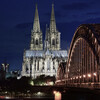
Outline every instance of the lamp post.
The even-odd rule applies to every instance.
[[[97,75],[95,71],[93,74],[94,78],[93,82],[95,83],[96,81],[96,77]]]
[[[91,74],[88,74],[88,83],[89,81],[88,85],[91,85]]]
[[[85,81],[86,75],[83,75],[83,81],[85,84]]]

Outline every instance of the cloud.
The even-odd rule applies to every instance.
[[[62,5],[62,8],[65,10],[80,10],[78,11],[83,10],[90,8],[90,4],[88,3],[77,2],[77,3],[68,4]]]

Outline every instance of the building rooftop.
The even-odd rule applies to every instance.
[[[50,56],[51,55],[53,57],[67,57],[68,55],[66,50],[58,50],[50,51],[52,50],[42,51],[43,50],[39,51],[31,50],[26,50],[25,52],[25,56],[28,57],[43,57],[49,55]]]

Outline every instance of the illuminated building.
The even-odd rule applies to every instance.
[[[44,43],[44,49],[43,47],[42,32],[40,28],[40,25],[39,18],[37,4],[36,6],[35,15],[34,19],[33,28],[31,32],[31,39],[30,48],[29,50],[25,50],[24,52],[22,68],[22,76],[24,76],[36,78],[37,76],[44,75],[49,76],[47,75],[52,76],[56,76],[57,72],[58,66],[62,61],[65,62],[66,62],[67,58],[67,51],[65,50],[61,50],[60,41],[60,37],[61,33],[57,30],[56,25],[54,10],[54,6],[52,3],[52,9],[51,14],[50,25],[49,29],[46,25],[46,31]]]

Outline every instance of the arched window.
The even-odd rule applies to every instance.
[[[47,64],[47,70],[50,71],[50,61],[48,59]]]
[[[38,39],[36,39],[36,45],[38,45]]]
[[[33,40],[33,45],[34,43],[34,38]]]
[[[55,45],[55,39],[52,39],[52,45]]]
[[[37,67],[37,72],[39,69],[39,62],[38,60]]]
[[[58,45],[58,39],[57,37],[56,42]]]

